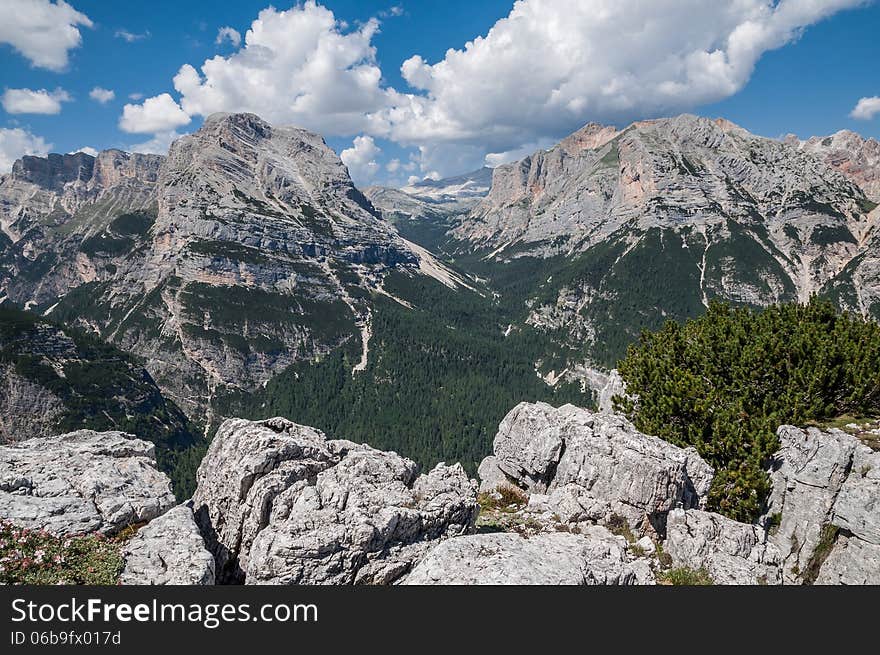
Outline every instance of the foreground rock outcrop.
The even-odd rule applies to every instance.
[[[277,418],[256,422],[234,419],[223,422],[199,470],[194,506],[204,534],[217,562],[218,581],[272,584],[324,584],[389,583],[406,573],[434,540],[469,533],[477,516],[476,490],[460,465],[439,465],[427,474],[419,475],[415,463],[399,455],[340,440],[328,440],[320,431]]]
[[[156,469],[152,444],[120,432],[81,431],[0,446],[0,520],[60,536],[93,533],[116,536],[124,564],[120,583],[154,585],[191,584],[530,584],[629,585],[701,583],[748,585],[811,584],[880,584],[880,453],[845,431],[784,426],[777,430],[781,446],[770,473],[773,487],[766,514],[755,524],[741,523],[704,509],[714,471],[691,449],[682,449],[640,432],[621,416],[575,408],[523,403],[501,422],[493,454],[479,466],[481,495],[461,466],[440,464],[422,475],[412,460],[349,441],[328,439],[321,431],[280,418],[257,421],[230,419],[221,425],[199,469],[197,491],[192,501],[177,506],[166,476]],[[126,543],[123,538],[132,526],[138,529]]]
[[[824,431],[814,428],[802,429],[783,425],[778,432],[781,445],[772,474],[773,490],[764,519],[772,541],[781,551],[783,558],[783,575],[787,583],[862,581],[880,585],[880,493],[880,452],[875,452],[855,437],[836,429]]]
[[[757,524],[740,523],[704,509],[704,498],[712,483],[713,471],[692,449],[681,449],[639,432],[621,416],[566,406],[556,409],[544,404],[523,404],[514,409],[502,422],[494,443],[495,453],[480,465],[481,492],[507,505],[489,525],[516,531],[532,539],[560,529],[585,535],[599,523],[626,537],[628,561],[642,563],[644,555],[658,576],[671,567],[698,572],[718,584],[880,584],[880,454],[844,431],[783,426],[777,431],[781,446],[770,472],[773,488],[766,513]],[[506,537],[487,550],[455,541],[436,547],[411,575],[407,582],[471,579],[526,581],[529,575],[518,570],[529,565],[531,548]],[[533,578],[559,579],[560,571],[546,573],[538,566]],[[578,557],[576,548],[560,559],[560,563]],[[445,565],[451,573],[439,574]]]
[[[194,520],[192,509],[186,504],[172,509],[143,527],[121,550],[126,563],[119,582],[125,585],[213,585],[215,581],[215,564],[213,556],[204,546],[204,541]]]
[[[697,510],[686,510],[676,509],[668,515],[666,540],[663,545],[665,552],[670,555],[674,566],[706,571],[717,584],[751,585],[762,584],[782,584],[781,566],[781,553],[775,545],[766,541],[766,536],[762,527],[737,522],[718,514]]]
[[[594,413],[568,404],[557,409],[543,403],[521,403],[502,420],[494,444],[494,464],[514,484],[532,493],[547,495],[546,505],[567,522],[585,521],[606,522],[616,515],[624,518],[633,529],[652,528],[662,531],[666,513],[677,507],[700,507],[712,481],[714,470],[692,449],[682,449],[658,438],[640,433],[621,415]]]
[[[176,504],[168,478],[156,468],[153,444],[121,432],[99,432],[82,430],[68,434],[34,439],[0,447],[0,517],[26,528],[43,530],[60,536],[96,532],[110,535],[129,525],[148,521],[159,516]]]
[[[581,535],[559,532],[541,534],[528,538],[515,533],[478,534],[446,540],[435,546],[404,580],[405,585],[516,585],[616,585],[653,584],[654,576],[645,560],[631,561],[627,553],[627,543],[624,538],[615,536],[603,527],[593,526]]]

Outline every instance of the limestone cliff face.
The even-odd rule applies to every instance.
[[[581,252],[624,230],[630,244],[638,243],[640,236],[654,227],[693,237],[694,244],[706,249],[736,237],[741,230],[773,262],[779,282],[791,282],[799,299],[804,299],[830,279],[858,252],[858,241],[870,228],[866,195],[853,181],[803,149],[752,135],[731,123],[685,115],[674,118],[637,123],[620,132],[592,125],[571,136],[552,149],[539,152],[519,162],[496,169],[491,193],[460,227],[457,234],[475,243],[542,254]],[[751,293],[755,300],[769,300],[786,293],[780,288],[767,294]]]
[[[386,271],[400,268],[416,273],[424,256],[413,251],[354,186],[343,163],[319,136],[297,128],[275,127],[250,114],[219,114],[209,117],[200,130],[173,143],[167,159],[107,151],[95,159],[83,154],[24,159],[0,183],[0,208],[6,240],[0,244],[0,296],[74,322],[145,358],[146,366],[158,383],[190,416],[202,419],[218,388],[254,389],[296,361],[314,358],[349,341],[360,345],[370,313],[368,289],[379,286]]]
[[[843,308],[869,316],[880,316],[880,262],[876,259],[878,231],[877,191],[878,163],[876,143],[848,133],[802,143],[761,138],[727,121],[686,115],[636,123],[621,131],[590,124],[552,148],[495,169],[491,192],[452,228],[455,252],[472,251],[500,265],[514,265],[524,257],[546,259],[538,290],[522,300],[531,307],[526,323],[547,331],[570,334],[572,340],[605,349],[595,360],[611,365],[643,328],[655,328],[668,318],[680,320],[698,314],[714,298],[754,306],[806,300],[815,293],[830,296]]]
[[[844,130],[827,137],[814,137],[802,142],[789,136],[787,142],[797,146],[802,150],[820,157],[830,166],[860,186],[868,198],[874,202],[880,202],[880,142],[872,138],[866,139],[849,130]]]

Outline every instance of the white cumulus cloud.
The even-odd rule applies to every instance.
[[[866,97],[859,100],[856,106],[852,111],[850,115],[852,118],[860,120],[870,120],[880,113],[880,97],[876,96],[871,97]]]
[[[120,38],[128,43],[132,43],[149,38],[151,35],[149,31],[138,33],[132,32],[123,28],[117,30],[114,34],[115,38]]]
[[[216,45],[220,45],[228,40],[231,45],[236,48],[241,45],[241,34],[236,29],[226,26],[219,28],[215,42]]]
[[[67,92],[60,88],[50,92],[45,89],[34,90],[26,89],[6,89],[0,100],[5,111],[11,114],[38,114],[55,115],[60,113],[62,109],[62,103],[71,101],[71,97]]]
[[[119,126],[123,131],[131,133],[167,133],[178,127],[188,124],[191,120],[190,116],[185,112],[181,108],[167,92],[144,100],[142,104],[125,104]]]
[[[538,144],[550,144],[591,120],[620,125],[636,119],[678,113],[722,100],[744,88],[763,54],[796,40],[806,28],[840,11],[864,5],[866,0],[517,0],[508,15],[460,49],[449,49],[441,60],[432,63],[416,53],[401,64],[401,73],[410,88],[396,89],[384,84],[373,41],[381,24],[374,18],[352,29],[314,0],[308,0],[283,12],[270,7],[260,12],[232,55],[211,57],[198,67],[185,63],[173,79],[182,112],[188,116],[204,116],[217,111],[250,111],[273,123],[298,125],[328,136],[368,136],[387,139],[414,149],[421,173],[438,172],[445,175],[510,160]]]
[[[244,36],[244,45],[229,57],[217,56],[204,62],[198,70],[190,64],[182,66],[174,79],[174,87],[181,95],[181,106],[188,114],[205,116],[218,111],[246,111],[258,114],[270,122],[297,125],[326,134],[353,135],[367,130],[371,124],[370,114],[388,106],[388,96],[380,86],[381,76],[371,41],[379,26],[378,21],[372,19],[353,31],[347,31],[331,11],[310,0],[285,11],[268,8],[261,11]]]
[[[417,54],[404,62],[401,71],[408,83],[422,94],[407,96],[408,102],[397,107],[391,119],[391,136],[399,141],[420,144],[454,143],[462,145],[478,144],[484,152],[505,153],[548,137],[557,138],[591,120],[618,123],[645,117],[678,112],[724,99],[744,88],[762,54],[797,39],[803,29],[843,9],[864,5],[864,0],[721,0],[710,2],[700,0],[518,0],[507,17],[498,21],[484,37],[476,38],[460,50],[449,50],[441,61],[430,64]]]
[[[22,128],[0,128],[0,174],[10,171],[14,162],[24,155],[46,155],[52,150],[52,144]]]
[[[154,134],[152,138],[145,142],[133,144],[127,147],[127,151],[149,154],[153,154],[166,155],[172,142],[182,135],[177,132],[173,130]]]
[[[101,104],[105,104],[111,101],[115,98],[115,91],[96,86],[90,91],[89,96],[92,99]]]
[[[357,183],[363,183],[371,181],[379,170],[381,165],[376,161],[382,150],[375,143],[373,137],[361,135],[355,138],[352,147],[343,150],[340,154],[342,161],[348,168],[353,180]]]
[[[76,10],[64,0],[59,0],[54,3],[47,0],[2,0],[3,17],[0,21],[0,43],[5,43],[10,45],[30,61],[33,66],[59,72],[67,69],[69,51],[80,46],[82,42],[79,26],[92,27],[92,21],[84,14]]]

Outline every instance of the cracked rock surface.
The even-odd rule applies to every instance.
[[[168,477],[156,468],[153,444],[121,432],[99,432],[82,430],[57,436],[38,438],[0,447],[0,517],[25,528],[45,530],[57,535],[70,535],[94,532],[113,534],[128,525],[152,520],[176,504]]]
[[[319,584],[388,583],[408,571],[430,541],[469,533],[477,516],[476,489],[460,465],[440,465],[420,476],[415,463],[399,455],[340,440],[328,440],[320,431],[277,418],[264,421],[228,420],[221,426],[200,468],[194,503],[201,527],[217,560],[219,581],[243,581],[262,584]]]

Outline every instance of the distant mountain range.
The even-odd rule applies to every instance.
[[[437,250],[463,262],[480,259],[474,270],[492,280],[517,274],[525,287],[522,302],[529,307],[517,325],[530,324],[578,350],[585,359],[611,366],[643,328],[655,328],[668,319],[680,320],[699,314],[713,298],[751,306],[808,299],[813,293],[833,298],[842,308],[876,318],[880,317],[880,269],[878,231],[880,192],[880,144],[849,132],[803,142],[790,138],[783,142],[755,136],[727,121],[685,116],[637,123],[622,130],[590,124],[552,148],[495,169],[490,193],[469,211],[437,218],[431,211],[421,214],[424,223],[443,226],[443,237],[420,227]],[[393,217],[401,213],[373,191],[376,203]]]
[[[847,310],[880,319],[880,144],[849,132],[804,141],[760,138],[726,121],[688,116],[639,122],[622,130],[593,124],[520,161],[443,180],[425,180],[400,189],[355,187],[341,161],[319,136],[297,128],[272,126],[252,114],[215,114],[198,131],[173,143],[167,158],[108,150],[94,157],[84,154],[24,157],[0,181],[0,301],[92,335],[137,358],[166,400],[208,433],[222,416],[282,414],[336,434],[399,450],[425,463],[446,458],[473,466],[486,454],[499,419],[519,400],[589,403],[590,394],[642,330],[699,315],[713,298],[755,307],[825,295]]]

